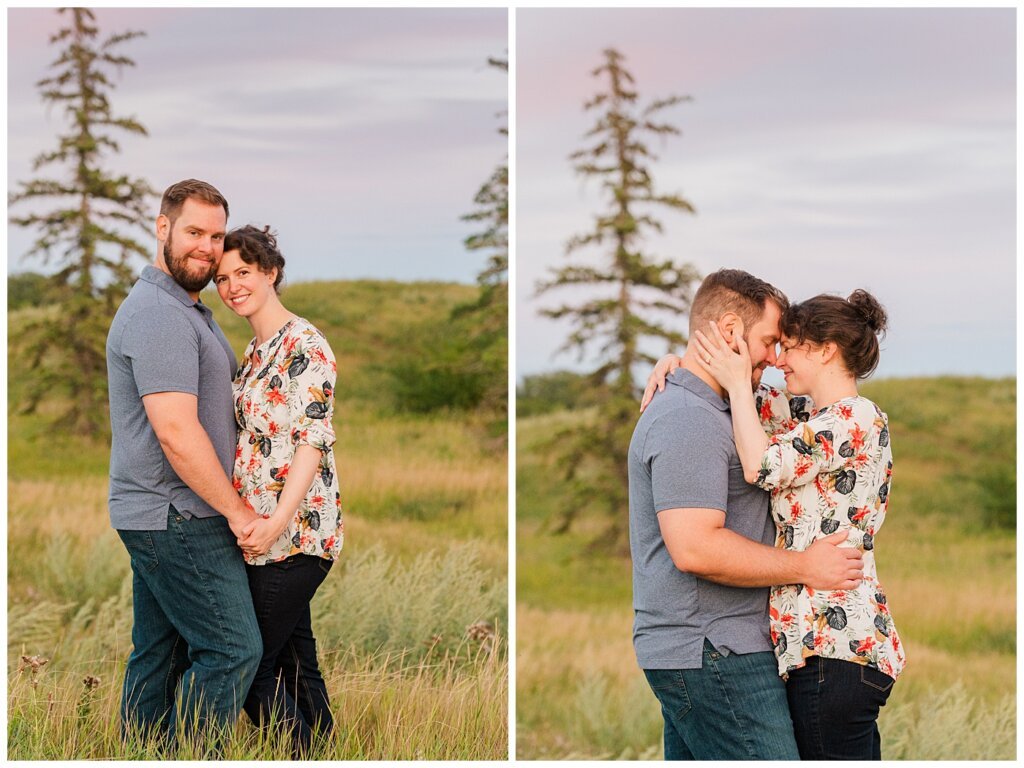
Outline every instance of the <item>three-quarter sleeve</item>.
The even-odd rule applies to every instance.
[[[325,338],[316,331],[302,333],[300,343],[291,351],[287,371],[289,378],[288,403],[290,421],[289,425],[291,441],[296,446],[304,444],[312,445],[325,453],[330,451],[335,441],[335,432],[333,427],[334,391],[336,380],[336,365],[333,353]]]
[[[817,476],[839,471],[835,479],[837,491],[847,484],[852,489],[856,476],[854,470],[844,468],[845,460],[837,447],[849,443],[851,426],[855,428],[855,424],[826,409],[787,432],[772,436],[764,453],[756,484],[766,490],[801,486],[810,482]],[[854,473],[850,478],[847,473]]]

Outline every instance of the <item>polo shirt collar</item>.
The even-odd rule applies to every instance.
[[[176,299],[186,306],[209,311],[208,307],[199,300],[194,301],[185,290],[167,273],[152,265],[146,265],[139,278],[156,286]]]
[[[667,380],[675,385],[680,386],[714,406],[719,411],[729,411],[729,403],[721,397],[706,383],[690,371],[681,368],[674,370]]]

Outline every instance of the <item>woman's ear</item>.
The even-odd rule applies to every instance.
[[[819,352],[822,356],[822,364],[828,364],[835,358],[838,353],[838,347],[835,342],[827,341],[821,345]]]

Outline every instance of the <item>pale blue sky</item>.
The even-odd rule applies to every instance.
[[[598,85],[590,75],[606,46],[618,47],[635,77],[642,100],[678,92],[695,99],[666,113],[684,136],[656,142],[655,181],[664,192],[682,192],[697,208],[697,216],[659,212],[666,234],[650,244],[656,255],[695,263],[703,274],[724,266],[742,268],[771,281],[797,300],[822,292],[848,293],[859,286],[873,291],[890,311],[891,327],[877,376],[956,374],[1011,375],[1015,372],[1016,124],[1015,10],[944,9],[723,9],[565,10],[521,9],[517,15],[517,369],[520,376],[556,368],[587,369],[571,355],[551,356],[568,334],[567,326],[537,316],[537,307],[559,303],[562,294],[534,300],[533,287],[549,267],[563,262],[564,241],[584,229],[602,205],[599,189],[575,176],[567,159],[593,121],[580,107]]]
[[[473,209],[473,196],[507,152],[507,139],[496,132],[504,121],[495,114],[507,107],[508,77],[485,62],[507,51],[507,12],[503,9],[97,9],[101,34],[139,28],[148,34],[121,47],[138,65],[124,69],[111,98],[116,115],[134,115],[149,129],[150,138],[123,137],[122,150],[108,165],[147,178],[158,191],[183,178],[196,177],[213,182],[230,199],[232,224],[269,223],[278,229],[290,280],[358,278],[474,280],[486,258],[465,251],[462,240],[479,227],[458,218]],[[32,157],[55,146],[54,135],[65,126],[60,111],[43,106],[34,87],[58,52],[46,42],[61,20],[52,9],[9,9],[8,14],[8,185],[30,177]],[[29,231],[9,228],[9,272],[40,268],[38,263],[19,260],[32,241]]]

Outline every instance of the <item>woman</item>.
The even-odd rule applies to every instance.
[[[245,528],[241,539],[254,606],[265,650],[243,707],[255,724],[264,725],[273,719],[291,729],[295,757],[307,755],[314,737],[328,734],[333,726],[328,694],[318,666],[309,603],[342,548],[343,525],[332,445],[335,441],[332,420],[336,366],[333,353],[323,334],[307,321],[288,311],[277,298],[285,263],[270,229],[245,226],[228,233],[214,282],[224,304],[249,321],[255,336],[248,345],[233,385],[236,417],[239,429],[234,468],[234,485],[260,517]]]
[[[877,717],[906,661],[875,570],[874,539],[886,513],[892,465],[887,417],[874,403],[858,395],[857,382],[875,370],[879,357],[878,334],[885,330],[886,313],[874,297],[860,289],[847,299],[823,294],[788,308],[781,320],[782,340],[777,365],[784,373],[788,390],[794,397],[788,402],[766,387],[751,392],[751,361],[741,333],[736,334],[738,353],[732,350],[712,322],[707,335],[697,330],[692,340],[698,363],[728,391],[737,449],[748,481],[771,492],[771,512],[779,532],[777,546],[802,552],[817,538],[849,529],[848,542],[864,551],[864,579],[856,589],[821,593],[803,585],[784,585],[771,589],[769,610],[772,640],[782,676],[787,678],[787,693],[801,759],[881,759]]]

